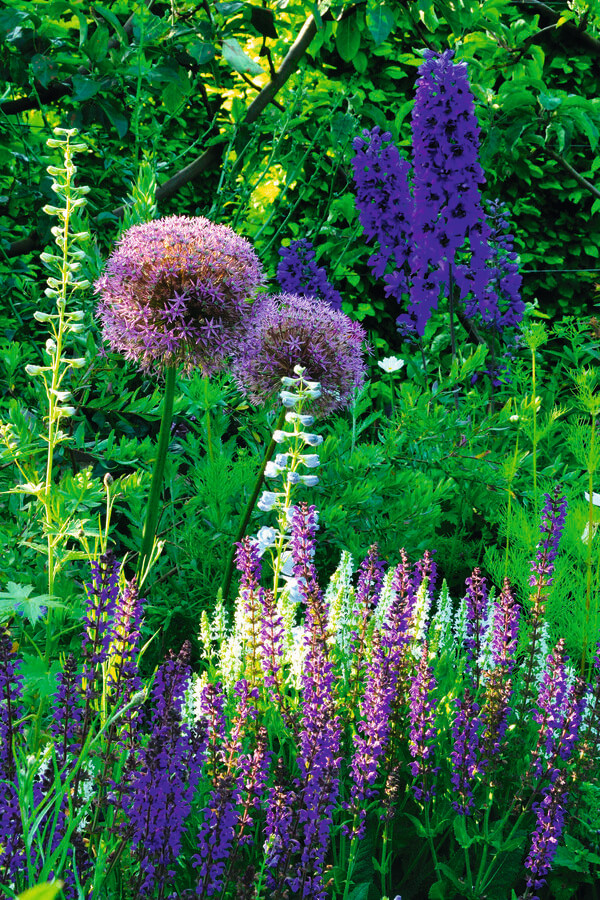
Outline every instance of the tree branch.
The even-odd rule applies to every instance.
[[[273,99],[295,70],[301,57],[306,51],[318,30],[314,17],[310,14],[274,76],[260,91],[249,106],[243,119],[243,123],[249,125],[254,123],[265,108]],[[194,180],[204,172],[216,166],[221,158],[223,149],[227,142],[223,139],[210,147],[194,160],[162,184],[157,187],[156,196],[157,201],[165,200],[178,192],[181,187]],[[12,243],[5,252],[7,258],[13,258],[32,251],[39,245],[39,236],[31,233],[28,237]],[[123,216],[125,207],[122,205],[113,210],[113,214],[120,218]]]
[[[590,192],[595,197],[600,199],[600,190],[583,176],[560,154],[544,145],[543,149],[546,154],[553,159],[561,164],[571,175],[576,181],[580,185]]]
[[[566,22],[560,27],[568,33],[570,37],[577,39],[591,51],[600,56],[600,41],[571,22]],[[522,8],[526,7],[531,8],[538,12],[548,20],[555,24],[559,21],[560,15],[553,9],[540,0],[515,0],[515,5]]]

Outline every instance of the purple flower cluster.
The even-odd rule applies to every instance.
[[[277,269],[277,278],[282,289],[285,293],[308,297],[313,297],[321,300],[333,309],[341,310],[342,298],[339,292],[335,290],[328,281],[326,270],[322,267],[317,266],[313,246],[308,240],[302,239],[291,242],[288,247],[280,247],[279,254],[282,258]]]
[[[249,242],[224,225],[213,223],[201,217],[172,216],[132,227],[125,232],[108,260],[105,272],[94,286],[100,298],[97,314],[102,324],[104,337],[113,349],[146,369],[167,367],[183,364],[187,370],[199,366],[206,375],[220,370],[235,346],[248,312],[247,301],[264,281],[261,264]]]
[[[362,356],[366,335],[361,325],[319,300],[288,294],[282,294],[266,299],[256,306],[244,339],[236,354],[233,371],[236,382],[253,404],[261,404],[281,390],[281,378],[293,378],[296,365],[304,366],[306,379],[321,384],[321,397],[312,401],[311,410],[324,416],[347,405],[364,380],[366,367]]]
[[[21,818],[17,788],[17,773],[13,749],[23,737],[23,726],[21,721],[24,711],[22,700],[23,680],[13,650],[13,639],[7,626],[0,623],[0,836],[0,876],[4,881],[11,882],[26,867],[24,846],[22,837]]]
[[[453,808],[459,815],[468,816],[474,804],[473,786],[475,777],[483,772],[485,765],[485,760],[481,758],[482,744],[481,740],[482,720],[479,714],[480,708],[467,687],[463,699],[455,698],[456,713],[452,730],[453,748],[450,755],[452,764],[451,783],[458,797],[452,801]]]
[[[520,281],[503,208],[492,204],[489,220],[482,207],[480,187],[485,181],[479,159],[479,129],[474,112],[474,101],[468,82],[466,63],[454,63],[452,49],[439,54],[426,49],[418,80],[412,119],[413,141],[413,192],[409,184],[410,163],[401,157],[388,132],[381,135],[378,127],[355,139],[353,164],[359,217],[368,241],[378,241],[379,249],[369,260],[376,276],[385,278],[387,294],[401,302],[403,295],[411,294],[407,313],[398,317],[399,328],[414,330],[421,336],[443,289],[449,294],[457,285],[468,316],[476,316],[497,331],[520,322],[524,308],[519,296]]]
[[[485,726],[482,738],[487,758],[498,753],[508,727],[508,719],[511,709],[509,703],[513,688],[511,676],[515,663],[514,655],[516,650],[519,616],[519,610],[514,600],[508,579],[505,579],[500,596],[493,606],[491,645],[491,671],[485,673],[485,695],[481,713]]]
[[[566,790],[566,773],[555,771],[550,784],[545,790],[541,802],[532,805],[536,815],[536,827],[532,835],[531,849],[525,862],[527,873],[526,895],[529,900],[539,900],[538,895],[533,893],[546,884],[546,877],[550,871],[564,827],[566,802],[568,797]]]
[[[489,240],[491,251],[488,263],[490,269],[485,302],[480,304],[475,297],[468,298],[465,303],[465,312],[468,317],[480,318],[484,326],[493,328],[499,332],[507,328],[515,328],[521,323],[525,308],[520,292],[522,279],[519,273],[518,255],[514,250],[514,237],[511,233],[506,204],[499,201],[487,201],[487,218],[490,229]],[[502,384],[496,375],[496,384]],[[506,367],[499,367],[503,372]]]
[[[123,811],[127,819],[132,849],[139,862],[141,873],[136,889],[139,896],[150,896],[156,886],[174,875],[174,865],[180,852],[185,823],[202,769],[206,740],[201,728],[190,729],[183,721],[183,711],[190,674],[189,664],[191,645],[186,641],[178,657],[170,655],[157,672],[152,689],[152,715],[149,741],[139,754],[122,802]]]
[[[428,784],[428,776],[435,777],[438,768],[432,768],[430,761],[435,754],[435,699],[432,695],[436,687],[436,681],[431,667],[428,663],[429,646],[425,640],[416,672],[411,679],[409,715],[411,726],[409,737],[409,751],[413,759],[410,768],[413,777],[420,779],[413,787],[415,798],[421,802],[428,802],[435,792],[435,783]]]
[[[377,278],[385,276],[389,292],[398,300],[408,289],[406,269],[412,245],[412,222],[414,205],[409,184],[410,163],[400,155],[388,132],[381,134],[378,126],[371,131],[364,130],[362,137],[354,138],[353,145],[355,152],[352,162],[357,193],[356,202],[359,212],[359,218],[368,241],[377,241],[380,249],[368,260]],[[390,259],[393,265],[393,273],[385,275]]]
[[[552,584],[552,576],[559,543],[566,519],[567,509],[567,501],[563,494],[561,485],[557,485],[552,494],[544,494],[546,502],[541,514],[541,539],[538,545],[536,560],[531,564],[532,570],[530,581],[532,587],[548,586]]]
[[[483,635],[483,629],[487,613],[488,597],[486,582],[485,578],[481,576],[480,568],[475,568],[471,576],[466,579],[467,590],[466,595],[466,604],[467,610],[465,646],[467,650],[467,660],[474,670],[476,684],[479,684],[480,673],[479,664]]]

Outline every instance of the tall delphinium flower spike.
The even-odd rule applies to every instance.
[[[323,900],[326,896],[323,880],[323,867],[328,846],[331,823],[339,788],[338,756],[340,751],[341,729],[339,716],[336,711],[333,689],[334,670],[330,656],[327,627],[328,617],[324,598],[318,583],[313,559],[316,528],[316,508],[302,504],[293,508],[291,543],[295,574],[306,605],[305,645],[306,651],[302,681],[302,696],[298,764],[300,775],[298,788],[303,826],[301,844],[301,858],[294,877],[290,880],[290,887],[303,897]]]
[[[435,792],[435,779],[438,769],[432,766],[430,761],[435,753],[435,699],[432,695],[436,688],[436,680],[428,661],[429,649],[427,641],[425,641],[415,674],[411,677],[409,716],[411,727],[409,737],[409,751],[413,759],[409,766],[414,779],[419,779],[413,787],[415,798],[422,803],[429,801]]]
[[[342,298],[339,292],[329,283],[325,268],[317,266],[314,249],[312,243],[305,239],[291,241],[288,247],[281,247],[279,253],[281,260],[277,268],[277,278],[281,287],[284,292],[301,296],[318,298],[328,304],[332,309],[341,310]]]
[[[13,639],[8,626],[0,623],[0,836],[0,879],[3,883],[12,884],[19,874],[26,869],[26,861],[18,793],[17,788],[17,767],[14,753],[24,741],[23,723],[24,709],[22,704],[23,678],[19,671],[20,665],[14,654]]]
[[[479,319],[485,327],[492,328],[499,333],[508,328],[515,328],[520,325],[525,309],[520,292],[522,279],[519,273],[518,256],[513,247],[514,237],[511,233],[506,204],[499,201],[487,201],[486,206],[486,214],[490,232],[489,236],[490,254],[488,262],[489,268],[489,280],[486,292],[490,297],[480,305],[475,297],[469,298],[465,304],[466,317]]]
[[[551,870],[553,862],[564,827],[566,802],[568,798],[566,783],[567,774],[564,770],[560,772],[556,770],[552,775],[550,783],[544,791],[541,801],[533,805],[536,816],[536,827],[532,835],[531,847],[525,863],[527,875],[526,890],[518,900],[540,900],[536,892],[545,885],[547,876]]]
[[[240,390],[255,404],[262,404],[281,390],[281,378],[294,376],[295,366],[302,366],[306,378],[320,384],[320,394],[312,400],[308,411],[323,416],[348,405],[364,379],[366,370],[363,353],[366,342],[366,334],[360,325],[322,301],[290,294],[283,294],[266,299],[257,306],[244,340],[234,360],[233,373]]]
[[[479,662],[483,639],[483,630],[487,612],[488,598],[486,581],[479,568],[475,568],[471,576],[466,579],[466,602],[467,610],[465,646],[467,650],[467,661],[474,679],[475,687],[479,688],[480,674]]]
[[[376,277],[385,277],[387,283],[386,292],[390,293],[399,301],[408,288],[406,268],[412,245],[412,229],[413,201],[409,184],[410,163],[401,156],[397,148],[391,141],[391,135],[388,131],[382,134],[377,126],[370,132],[366,130],[353,141],[354,156],[352,160],[354,179],[356,186],[356,204],[359,211],[359,219],[364,231],[367,241],[377,241],[380,247],[370,258],[369,263]],[[385,275],[390,259],[393,265],[392,271]]]
[[[456,710],[452,731],[453,749],[450,754],[452,767],[451,783],[455,792],[455,798],[452,802],[453,809],[460,815],[468,816],[474,804],[473,788],[476,776],[482,774],[487,761],[481,755],[481,739],[482,721],[479,715],[480,708],[467,686],[463,698],[456,698],[454,702]]]
[[[171,653],[159,668],[152,689],[152,712],[149,741],[139,756],[136,769],[131,775],[127,792],[123,795],[122,809],[128,823],[127,831],[134,857],[139,861],[140,873],[136,882],[137,895],[144,897],[151,896],[156,888],[163,897],[165,885],[175,874],[174,864],[180,854],[182,837],[186,830],[185,824],[202,769],[206,740],[202,724],[190,728],[183,720],[185,697],[190,677],[190,659],[191,645],[187,641],[178,656]]]
[[[552,494],[545,494],[545,504],[541,516],[541,538],[538,544],[536,559],[531,563],[532,573],[530,577],[530,586],[533,590],[530,595],[531,610],[529,618],[530,622],[530,633],[528,643],[528,653],[525,669],[522,698],[519,709],[521,720],[532,696],[534,687],[532,683],[538,642],[543,623],[549,587],[551,586],[555,560],[567,513],[567,503],[562,491],[561,485],[557,485]]]
[[[469,86],[466,63],[453,62],[454,51],[447,50],[440,54],[427,49],[423,51],[424,62],[420,68],[412,117],[414,174],[414,248],[411,257],[411,290],[409,312],[416,324],[418,333],[422,335],[432,309],[436,307],[441,287],[445,284],[452,305],[452,278],[457,279],[463,298],[471,291],[479,304],[494,303],[494,299],[486,291],[489,280],[489,228],[482,209],[479,186],[486,181],[479,160],[479,128],[474,111],[474,99]],[[468,266],[460,264],[457,256],[467,238],[471,252]]]

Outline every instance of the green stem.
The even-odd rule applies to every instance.
[[[536,522],[539,517],[538,508],[537,485],[537,410],[536,387],[536,372],[535,349],[532,349],[532,388],[533,392],[532,396],[533,410],[533,474],[534,496]]]
[[[205,413],[208,453],[211,464],[214,464],[214,453],[212,443],[212,435],[208,389],[208,377],[203,378],[204,383]]]
[[[154,542],[160,509],[160,498],[162,487],[167,452],[169,444],[173,410],[176,373],[176,366],[171,366],[166,369],[165,390],[157,453],[154,466],[145,522],[143,527],[142,546],[138,562],[137,572],[139,581],[143,580],[143,575],[150,559]]]
[[[264,480],[264,472],[267,464],[271,459],[278,444],[272,438],[268,446],[251,496],[247,504],[230,553],[222,585],[222,596],[223,600],[227,599],[231,584],[236,549],[236,545],[243,539],[255,504],[263,484]],[[284,422],[286,410],[284,406],[280,413],[274,430],[280,430]]]
[[[588,473],[588,491],[589,495],[588,516],[587,549],[587,555],[586,564],[587,568],[586,587],[586,614],[583,638],[581,665],[581,677],[585,678],[585,670],[590,619],[591,603],[592,573],[592,549],[594,532],[593,505],[593,481],[594,469],[592,462],[594,456],[595,432],[595,415],[592,418]]]
[[[356,860],[356,854],[358,847],[358,839],[355,833],[351,840],[350,850],[343,896],[342,900],[348,900],[349,891],[353,881],[353,873]],[[356,827],[358,820],[358,815],[355,815],[354,827]]]

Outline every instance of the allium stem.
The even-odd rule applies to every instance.
[[[142,546],[138,562],[137,578],[140,586],[143,582],[148,570],[159,517],[160,501],[166,458],[169,443],[172,420],[176,374],[176,366],[168,366],[165,373],[165,391],[163,399],[163,407],[157,451],[153,472],[151,486],[142,538]]]
[[[245,536],[251,515],[264,482],[264,474],[267,464],[272,458],[277,446],[276,441],[272,438],[265,453],[251,497],[250,497],[239,525],[238,531],[233,543],[222,584],[222,599],[227,600],[231,584],[237,544],[241,542]],[[282,406],[274,431],[281,430],[284,423],[286,408]]]

